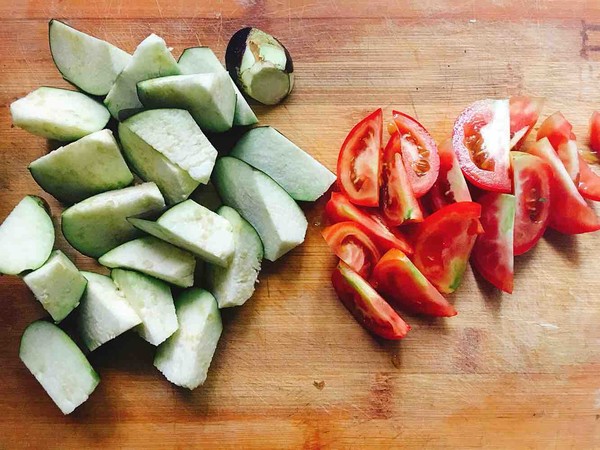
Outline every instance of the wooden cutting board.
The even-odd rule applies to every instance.
[[[446,321],[407,317],[414,329],[402,343],[378,342],[359,327],[337,300],[328,280],[335,261],[320,236],[323,201],[304,207],[310,223],[306,243],[275,264],[266,263],[255,297],[244,307],[223,312],[225,329],[206,384],[192,393],[171,385],[152,366],[153,348],[131,333],[96,350],[89,358],[103,380],[88,402],[65,418],[18,359],[19,338],[27,324],[45,315],[23,283],[16,277],[0,278],[0,448],[307,448],[557,448],[600,449],[600,234],[572,237],[550,232],[535,250],[516,261],[515,295],[503,295],[470,272],[453,300],[460,315]],[[185,47],[209,44],[221,58],[230,35],[241,26],[257,25],[284,41],[294,58],[297,85],[290,99],[276,108],[256,107],[261,123],[274,126],[333,170],[340,145],[352,125],[376,107],[397,108],[417,117],[439,141],[448,136],[456,115],[473,100],[522,93],[547,97],[544,117],[559,109],[572,121],[582,149],[587,147],[587,122],[592,110],[600,108],[600,3],[594,0],[548,1],[323,1],[256,0],[188,1],[97,0],[82,2],[61,0],[5,0],[0,3],[0,216],[4,218],[25,193],[42,194],[26,169],[29,162],[47,152],[47,142],[10,126],[8,104],[41,85],[66,86],[49,57],[46,21],[55,17],[131,51],[150,32],[164,36],[177,58]],[[58,230],[59,205],[46,194],[57,221],[57,244],[84,270],[97,270],[96,264],[68,247]]]

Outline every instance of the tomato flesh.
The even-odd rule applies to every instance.
[[[543,121],[538,130],[536,138],[538,141],[546,137],[550,142],[553,148],[556,149],[564,142],[568,140],[577,140],[572,130],[572,125],[566,119],[561,112],[557,111]]]
[[[580,174],[579,153],[577,148],[576,141],[570,139],[560,143],[557,149],[555,148],[558,156],[570,177],[576,185],[579,183]]]
[[[551,192],[552,172],[550,167],[545,161],[538,157],[530,154],[515,151],[511,153],[511,164],[513,173],[514,193],[516,200],[516,209],[514,231],[514,255],[520,255],[528,251],[535,246],[543,234],[547,227],[552,206]]]
[[[382,110],[378,109],[358,123],[354,127],[347,136],[338,155],[337,172],[340,189],[354,203],[358,205],[376,207],[379,203],[379,182],[381,166],[381,152],[383,128],[383,115]]]
[[[579,157],[580,175],[578,189],[582,196],[590,200],[600,201],[600,175],[594,172],[580,154]]]
[[[435,288],[402,251],[393,248],[385,254],[374,268],[370,281],[373,287],[383,296],[399,308],[404,308],[414,313],[442,317],[449,317],[458,314],[454,308]]]
[[[418,227],[415,233],[413,262],[421,272],[440,292],[448,294],[453,292],[459,287],[468,263],[471,252],[480,229],[479,218],[481,214],[481,206],[473,202],[461,202],[446,206],[425,219]]]
[[[402,159],[400,141],[401,143],[400,135],[396,132],[390,138],[384,152],[382,174],[382,190],[381,195],[383,214],[390,224],[394,226],[398,226],[404,223],[419,222],[423,221],[423,214],[419,204],[413,193]]]
[[[431,206],[434,210],[438,210],[448,205],[458,202],[471,202],[471,196],[465,179],[453,149],[451,140],[446,140],[438,149],[440,160],[440,168],[438,178],[432,187],[428,194]]]
[[[415,197],[420,198],[428,192],[436,180],[439,172],[439,156],[435,142],[427,130],[417,121],[413,118],[403,113],[397,111],[393,111],[393,116],[396,127],[400,137],[401,153],[405,168]]]
[[[590,121],[590,147],[592,151],[599,155],[600,155],[600,112],[594,111],[592,114]]]
[[[572,125],[564,116],[561,112],[555,112],[544,121],[538,130],[537,137],[538,141],[544,138],[548,139],[573,182],[578,186],[580,174],[579,154],[576,142],[576,138],[572,130]]]
[[[544,138],[528,148],[528,152],[541,158],[550,165],[553,176],[551,187],[551,204],[549,222],[550,227],[564,234],[577,234],[596,231],[600,229],[600,221],[596,215],[579,192],[561,161],[557,155],[548,139]]]
[[[488,100],[476,101],[464,110],[456,120],[453,131],[452,144],[461,168],[466,178],[476,186],[485,190],[501,192],[510,192],[511,186],[509,171],[510,129],[509,107],[508,100]]]
[[[340,259],[356,272],[363,277],[369,277],[373,268],[381,257],[381,255],[377,247],[369,237],[363,230],[361,226],[354,222],[346,221],[348,222],[340,222],[325,228],[322,233],[325,240],[329,246]]]
[[[375,212],[366,211],[351,203],[346,196],[340,193],[333,192],[330,199],[325,207],[326,216],[333,223],[345,221],[353,221],[361,225],[363,230],[382,250],[386,251],[391,248],[397,248],[409,254],[413,253],[412,247],[401,233],[388,227],[384,219]]]
[[[482,208],[481,221],[484,230],[483,234],[479,235],[474,246],[471,259],[473,267],[488,281],[499,289],[511,294],[513,290],[513,271],[514,263],[513,242],[516,200],[513,195],[490,192],[485,194],[478,200]]]
[[[372,333],[385,339],[396,340],[405,337],[411,328],[394,310],[362,277],[342,261],[332,273],[332,284],[340,300],[362,326]]]
[[[510,149],[519,149],[537,122],[544,103],[544,99],[538,98],[533,98],[526,96],[512,96],[509,101],[510,113]]]
[[[556,112],[543,121],[538,131],[537,136],[538,141],[546,137],[558,155],[560,160],[576,186],[578,184],[580,175],[579,158],[579,154],[576,143],[576,138],[572,130],[572,125],[566,119],[561,112]]]

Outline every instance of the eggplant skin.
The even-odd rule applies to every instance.
[[[35,195],[31,195],[28,197],[30,197],[34,200],[45,210],[47,214],[51,216],[51,209],[49,204],[45,198]]]
[[[238,83],[239,73],[239,69],[246,47],[248,37],[253,27],[246,27],[239,30],[231,37],[226,50],[225,59],[226,67],[231,77]],[[286,49],[286,57],[288,56]]]
[[[285,72],[289,74],[293,73],[294,69],[293,66],[293,62],[290,54],[286,47],[276,38],[274,37],[275,40],[281,45],[284,50],[286,58],[286,63]]]
[[[243,56],[246,49],[248,38],[254,27],[246,27],[237,31],[231,38],[227,46],[225,58],[226,67],[232,78],[237,79]],[[275,36],[269,35],[283,48],[286,58],[285,72],[289,74],[294,72],[292,57],[283,43],[278,39]]]

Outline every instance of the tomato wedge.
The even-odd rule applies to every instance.
[[[415,233],[413,262],[421,272],[440,292],[448,294],[453,292],[460,286],[475,241],[481,230],[479,220],[481,213],[481,206],[473,202],[462,202],[449,205],[432,214],[419,224]]]
[[[580,171],[579,154],[576,141],[569,139],[561,142],[556,150],[558,156],[570,177],[576,185],[579,183]]]
[[[321,233],[329,246],[340,259],[356,272],[363,277],[369,277],[373,268],[382,256],[377,247],[365,232],[359,224],[349,221],[344,222],[340,222],[325,228]]]
[[[594,111],[590,119],[590,147],[592,151],[599,155],[600,155],[600,112]]]
[[[514,151],[511,155],[511,164],[513,173],[514,193],[516,200],[516,210],[514,230],[514,255],[520,255],[528,251],[535,246],[543,234],[547,227],[552,206],[551,195],[552,170],[546,162],[540,158],[531,154]]]
[[[383,157],[382,178],[382,188],[381,195],[383,214],[390,224],[394,226],[398,226],[404,223],[419,222],[423,221],[423,214],[419,204],[412,190],[405,167],[402,161],[401,148],[401,139],[399,133],[395,132],[390,138],[385,148]]]
[[[511,192],[511,183],[509,173],[510,130],[509,105],[508,100],[494,100],[488,99],[478,101],[469,106],[460,114],[455,123],[452,136],[453,147],[462,170],[468,180],[481,189],[500,192]]]
[[[547,138],[558,155],[567,172],[576,185],[578,184],[580,175],[579,158],[575,135],[572,131],[572,125],[566,119],[561,112],[555,112],[544,121],[538,130],[537,136],[537,140]]]
[[[526,96],[512,96],[509,101],[510,113],[510,149],[519,149],[537,122],[544,103],[544,98],[534,98]]]
[[[364,228],[362,228],[377,245],[385,251],[391,248],[397,248],[407,253],[412,255],[413,251],[412,248],[404,236],[397,230],[392,231],[392,229],[386,225],[385,220],[375,212],[368,212],[356,206],[349,201],[347,197],[340,193],[332,192],[331,197],[325,207],[325,211],[329,220],[334,223],[351,220],[359,224]]]
[[[439,156],[435,142],[427,130],[417,121],[413,118],[403,113],[397,111],[393,111],[393,118],[401,139],[401,147],[402,157],[415,197],[419,198],[426,194],[437,179],[439,170]]]
[[[377,207],[379,203],[379,182],[381,167],[381,152],[383,129],[383,115],[382,110],[378,109],[358,123],[354,127],[347,136],[342,146],[338,157],[337,168],[337,173],[341,191],[355,204],[363,206]]]
[[[549,226],[558,231],[565,234],[576,234],[596,231],[600,229],[600,221],[596,215],[579,192],[553,148],[549,140],[544,138],[527,149],[528,152],[541,158],[550,165],[553,175],[553,180],[551,184],[551,200],[552,206],[550,210]]]
[[[435,288],[402,251],[393,248],[385,254],[374,268],[370,281],[373,287],[381,294],[399,308],[403,308],[415,313],[439,317],[450,317],[458,314],[454,308]]]
[[[514,264],[513,241],[516,199],[513,195],[491,192],[483,195],[479,200],[482,208],[481,223],[485,231],[477,239],[473,250],[471,259],[473,267],[488,281],[499,289],[511,294],[513,290],[513,268]]]
[[[449,138],[442,145],[438,147],[438,151],[440,159],[440,166],[438,178],[430,190],[428,195],[430,203],[434,210],[438,210],[448,205],[458,202],[471,202],[471,196],[465,179],[460,167],[452,146],[452,142]]]
[[[339,298],[344,305],[364,328],[376,335],[386,339],[395,340],[405,337],[410,327],[394,310],[363,278],[341,261],[332,274],[332,284]]]
[[[566,119],[561,112],[557,111],[542,122],[537,132],[536,140],[540,140],[546,136],[554,149],[558,149],[561,143],[568,140],[577,140],[572,130],[572,125]]]
[[[581,195],[585,198],[596,201],[600,201],[600,175],[594,172],[580,154],[579,157],[580,175],[578,189]]]

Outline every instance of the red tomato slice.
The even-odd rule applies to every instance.
[[[412,248],[406,239],[399,231],[390,229],[383,218],[376,213],[363,210],[351,203],[343,194],[334,192],[325,207],[326,214],[329,220],[334,223],[351,220],[359,224],[364,228],[362,228],[380,248],[386,251],[391,248],[397,248],[407,253],[412,255],[413,251]]]
[[[550,166],[543,160],[536,156],[530,154],[514,151],[511,155],[511,164],[513,173],[514,193],[516,200],[516,212],[514,230],[514,255],[520,255],[528,251],[535,246],[547,227],[552,206],[551,199],[551,184],[553,176]]]
[[[513,241],[516,201],[513,195],[489,192],[483,195],[479,200],[482,208],[481,223],[485,231],[477,239],[473,250],[471,259],[473,267],[488,281],[499,289],[509,293],[513,292],[513,268],[514,264]]]
[[[473,202],[460,202],[444,207],[425,219],[418,227],[415,233],[414,246],[415,251],[413,259],[414,264],[421,272],[440,292],[448,294],[453,292],[459,287],[468,263],[469,257],[477,236],[480,232],[479,218],[481,214],[481,206]]]
[[[390,138],[384,150],[382,174],[382,191],[381,193],[383,214],[390,224],[394,226],[398,226],[404,223],[419,222],[423,221],[423,214],[419,204],[412,190],[406,170],[402,161],[401,148],[401,139],[399,133],[395,132]]]
[[[393,248],[385,254],[374,268],[370,281],[373,287],[381,294],[399,308],[404,308],[414,313],[440,317],[450,317],[458,314],[454,308],[435,288],[425,277],[402,251]]]
[[[600,201],[600,175],[594,172],[581,155],[579,155],[580,177],[578,187],[580,193],[585,198],[596,201]]]
[[[381,152],[383,128],[383,115],[382,110],[378,109],[354,126],[346,138],[339,153],[337,165],[337,173],[341,190],[355,204],[365,206],[377,207],[379,203],[379,182],[381,166]]]
[[[369,277],[373,268],[381,257],[379,250],[369,237],[363,230],[361,226],[354,222],[348,221],[337,223],[326,228],[321,233],[329,246],[339,258],[360,275],[363,277]]]
[[[386,339],[396,340],[405,337],[410,327],[394,310],[363,278],[341,261],[332,274],[332,284],[340,300],[364,328],[376,335]]]
[[[440,160],[440,168],[438,178],[428,194],[431,205],[434,210],[438,210],[448,205],[458,202],[471,202],[471,196],[465,179],[460,167],[452,146],[452,141],[449,139],[442,144],[438,149]]]
[[[413,191],[416,198],[420,198],[427,193],[437,179],[439,170],[439,157],[435,142],[426,129],[417,121],[413,118],[403,113],[397,111],[393,111],[393,118],[401,139],[401,150],[405,168]]]
[[[569,139],[560,143],[556,151],[562,163],[570,177],[576,185],[579,183],[580,174],[579,153],[577,147],[576,141]]]
[[[600,112],[594,111],[592,114],[590,121],[590,147],[592,151],[599,155],[600,155]]]
[[[545,100],[541,98],[533,98],[526,96],[512,96],[509,101],[510,113],[510,149],[517,149],[521,146],[537,122]]]
[[[543,121],[538,130],[536,138],[538,141],[545,137],[549,140],[552,146],[557,150],[562,142],[569,140],[577,140],[572,130],[572,125],[569,123],[561,112],[556,112]]]
[[[468,180],[481,189],[500,192],[511,192],[511,183],[509,173],[510,130],[509,106],[508,100],[492,100],[488,99],[475,102],[464,110],[455,122],[452,139],[453,147],[462,170]]]
[[[577,186],[580,174],[579,161],[579,154],[576,143],[576,138],[572,130],[572,125],[566,119],[561,112],[555,112],[544,121],[538,130],[537,136],[537,140],[547,138],[558,155],[567,172]]]
[[[594,212],[589,206],[579,192],[553,148],[548,139],[544,138],[528,148],[528,152],[541,158],[550,165],[553,175],[553,180],[551,184],[551,200],[552,206],[550,210],[549,226],[554,229],[565,234],[576,234],[596,231],[600,229],[600,221]]]

